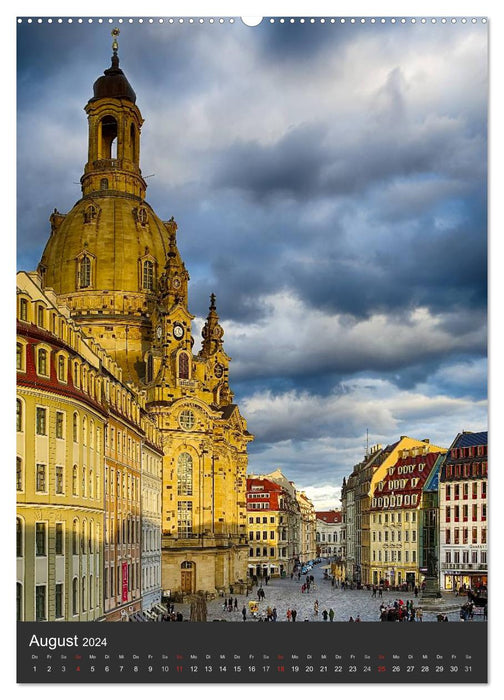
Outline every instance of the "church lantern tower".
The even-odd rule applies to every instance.
[[[51,233],[39,265],[39,271],[47,287],[51,287],[69,307],[73,318],[110,353],[123,369],[123,377],[137,385],[144,380],[144,356],[152,338],[151,314],[156,298],[158,280],[166,263],[173,222],[162,222],[145,199],[147,185],[140,170],[140,138],[143,119],[136,102],[136,95],[119,64],[117,37],[118,30],[114,30],[113,53],[110,66],[94,83],[92,96],[85,107],[88,118],[88,158],[81,180],[82,196],[68,214],[62,214],[55,209],[50,218]]]

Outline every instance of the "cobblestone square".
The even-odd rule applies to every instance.
[[[263,581],[262,586],[266,598],[260,602],[257,595],[258,587],[254,587],[248,595],[233,595],[233,600],[237,598],[237,609],[230,612],[224,610],[223,606],[226,596],[209,601],[207,605],[207,621],[222,620],[228,622],[243,622],[242,611],[244,604],[247,610],[247,623],[259,621],[265,617],[268,606],[277,610],[277,622],[287,622],[287,608],[294,609],[298,612],[296,622],[324,622],[323,611],[333,609],[335,614],[333,622],[348,622],[351,616],[355,620],[359,615],[361,622],[380,622],[380,603],[392,606],[395,600],[413,600],[415,609],[420,605],[420,596],[416,597],[413,592],[384,591],[382,597],[377,593],[375,598],[370,590],[352,590],[333,587],[330,580],[324,579],[324,563],[315,566],[309,573],[314,576],[315,586],[311,586],[309,592],[301,593],[301,587],[307,576],[302,576],[300,581],[296,576],[291,580],[290,576],[284,579],[271,578],[267,586]],[[175,604],[175,610],[183,613],[184,619],[189,619],[190,609],[189,604]],[[258,617],[254,618],[249,610],[248,601],[257,601],[259,609]],[[451,623],[460,621],[459,609],[448,613],[448,619]],[[423,611],[423,622],[436,622],[436,614]],[[476,607],[473,622],[483,621],[482,609]],[[453,596],[454,603],[467,603],[467,598],[459,598],[452,594],[445,594],[445,598]],[[315,601],[318,601],[318,615],[314,610]]]

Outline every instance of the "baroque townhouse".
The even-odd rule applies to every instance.
[[[440,524],[440,587],[446,590],[456,590],[464,586],[473,589],[487,586],[487,539],[488,518],[487,505],[488,465],[488,432],[468,432],[464,431],[456,436],[441,468],[439,490]]]
[[[42,292],[38,275],[21,272],[17,274],[17,317],[16,484],[17,506],[16,533],[17,579],[17,619],[31,621],[89,621],[103,618],[104,447],[103,443],[107,412],[103,399],[103,385],[100,369],[102,351],[86,338],[81,330],[58,305],[54,294],[49,290]]]
[[[317,556],[325,558],[335,557],[336,556],[341,557],[342,553],[341,533],[342,527],[342,514],[340,510],[335,509],[327,511],[316,511],[316,528]]]
[[[407,584],[409,590],[421,584],[419,550],[422,521],[420,515],[424,485],[431,475],[434,469],[438,469],[440,457],[446,452],[440,447],[437,452],[428,451],[432,446],[425,444],[400,450],[399,457],[395,463],[387,468],[387,472],[383,479],[377,483],[371,503],[371,563],[372,583],[376,585],[397,586]]]

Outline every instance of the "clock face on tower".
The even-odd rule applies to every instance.
[[[184,330],[183,326],[178,323],[175,323],[173,327],[173,334],[176,339],[179,340],[184,336]]]

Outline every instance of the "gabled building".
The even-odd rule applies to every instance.
[[[488,567],[487,556],[488,538],[487,534],[488,454],[488,432],[474,432],[464,431],[456,436],[441,467],[439,483],[440,533],[440,587],[446,590],[457,590],[462,587],[474,589],[487,586]]]
[[[407,585],[409,590],[421,584],[419,556],[422,524],[421,513],[424,486],[434,470],[438,469],[440,461],[446,450],[432,445],[427,441],[416,441],[416,445],[403,445],[399,450],[398,457],[393,463],[386,466],[386,471],[380,480],[375,482],[371,500],[370,512],[371,558],[371,581],[372,585],[397,586]]]
[[[259,476],[252,476],[247,478],[247,510],[249,555],[248,560],[248,577],[259,576],[281,576],[292,571],[294,564],[289,539],[289,527],[292,515],[292,496],[284,487],[265,477]]]

